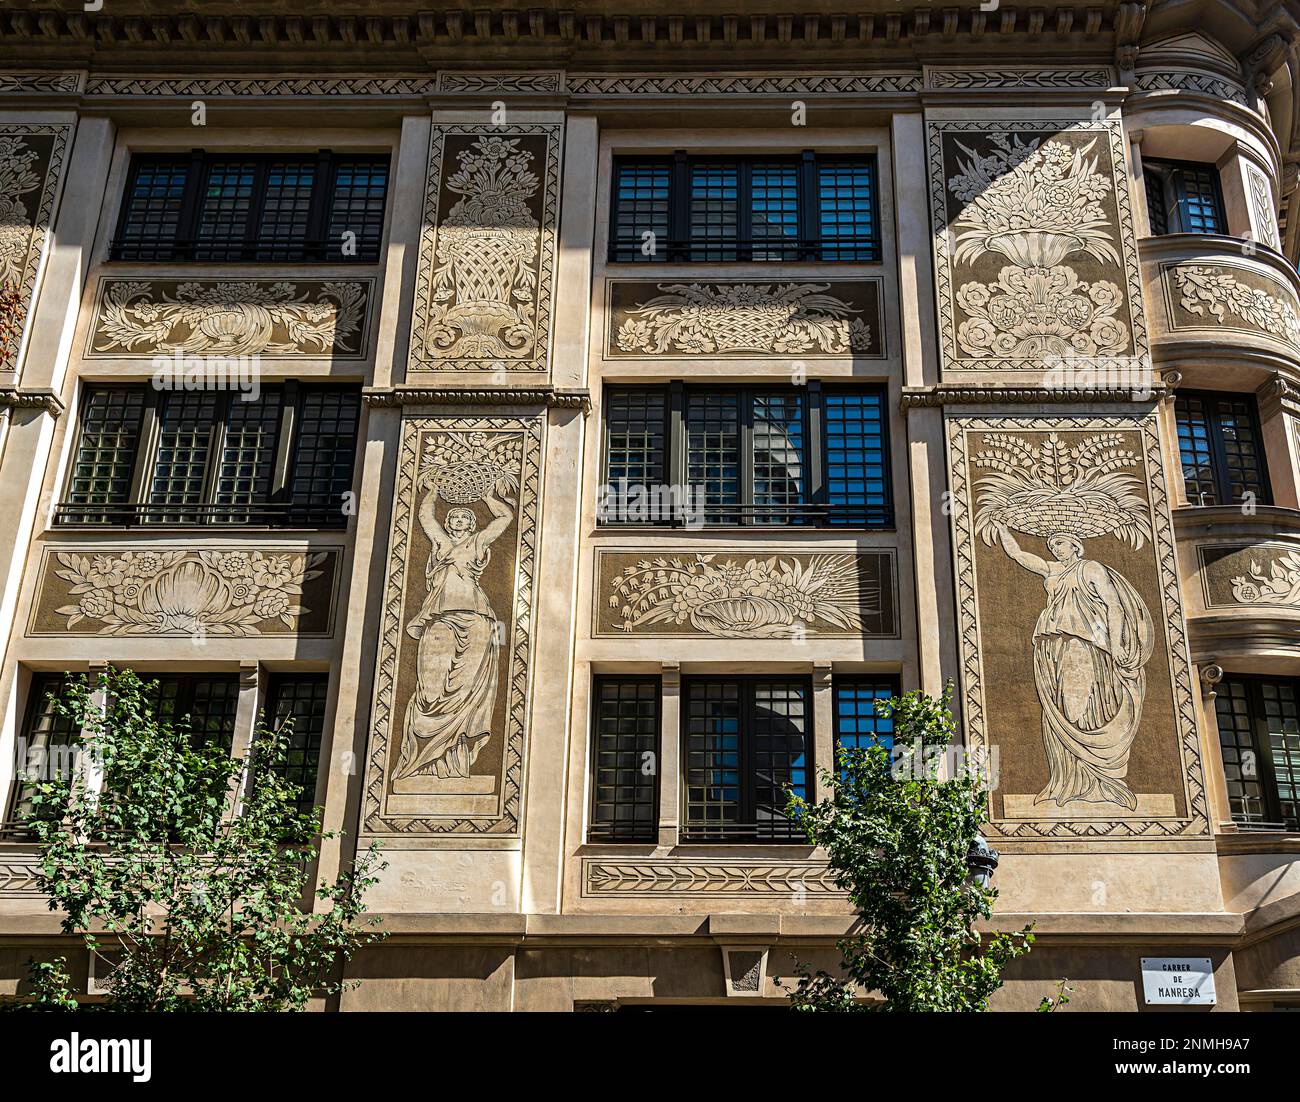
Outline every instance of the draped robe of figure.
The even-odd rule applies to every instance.
[[[492,553],[472,536],[462,541],[433,547],[426,569],[427,596],[419,612],[407,627],[408,634],[417,641],[417,686],[407,706],[400,760],[395,775],[399,778],[415,776],[469,777],[471,766],[490,736],[498,679],[498,642],[495,615],[479,581]]]
[[[1140,722],[1146,686],[1144,667],[1153,649],[1154,629],[1151,616],[1141,597],[1125,578],[1101,563],[1081,558],[1054,565],[1043,579],[1048,598],[1033,635],[1035,681],[1042,709],[1042,733],[1050,771],[1049,782],[1034,802],[1055,801],[1059,806],[1075,800],[1116,803],[1134,811],[1138,800],[1125,781],[1131,746]]]

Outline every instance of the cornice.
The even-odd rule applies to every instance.
[[[960,53],[976,45],[1049,42],[1053,50],[1070,49],[1094,40],[1103,45],[1116,27],[1104,4],[1010,7],[984,11],[975,3],[938,10],[919,6],[910,11],[863,11],[829,14],[808,2],[783,13],[726,12],[685,14],[656,2],[605,6],[595,11],[533,7],[525,11],[455,8],[414,12],[393,0],[375,0],[364,13],[331,13],[279,2],[251,12],[244,5],[167,3],[156,0],[117,0],[97,12],[28,8],[0,13],[0,43],[29,45],[52,59],[113,57],[125,60],[155,56],[186,65],[185,53],[194,50],[194,63],[211,68],[222,55],[255,58],[273,51],[282,64],[291,55],[331,54],[364,59],[364,68],[382,71],[415,58],[433,60],[474,50],[479,65],[511,57],[529,63],[588,54],[607,64],[611,55],[646,55],[690,48],[706,69],[716,70],[719,57],[734,65],[737,54],[780,57],[795,47],[851,55],[868,51],[878,62],[880,50]]]
[[[575,408],[587,413],[591,407],[590,393],[585,389],[559,389],[548,386],[532,388],[502,387],[467,388],[429,388],[400,386],[383,388],[373,387],[363,389],[363,403],[372,408],[391,408],[411,406],[450,405],[534,406],[541,405],[558,408]]]

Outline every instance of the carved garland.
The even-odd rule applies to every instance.
[[[1149,488],[1154,550],[1157,556],[1165,628],[1183,767],[1188,814],[1183,819],[1137,819],[989,824],[989,837],[1048,842],[1084,838],[1126,839],[1201,836],[1210,831],[1203,776],[1200,765],[1196,710],[1191,691],[1192,677],[1158,431],[1154,417],[992,417],[952,417],[947,426],[953,505],[953,534],[958,590],[959,642],[967,743],[972,749],[989,750],[989,737],[983,696],[984,681],[975,585],[975,540],[967,468],[967,434],[971,431],[1047,431],[1060,429],[1106,431],[1141,429],[1145,447],[1145,485]]]
[[[478,834],[515,835],[519,832],[529,697],[535,556],[539,516],[541,425],[539,418],[409,417],[404,420],[389,551],[388,581],[385,590],[363,811],[363,831],[374,834]],[[507,674],[507,707],[503,754],[501,817],[446,818],[385,816],[383,809],[390,741],[399,727],[394,724],[399,645],[412,516],[415,509],[417,454],[422,429],[430,427],[467,432],[505,428],[524,431],[523,470],[519,488],[518,520],[519,540],[515,576],[514,623]]]

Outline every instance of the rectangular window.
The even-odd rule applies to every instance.
[[[319,153],[301,154],[210,154],[197,149],[190,154],[140,155],[133,157],[117,233],[109,251],[111,260],[187,262],[373,262],[379,258],[389,169],[388,155]]]
[[[830,156],[805,150],[801,155],[751,157],[689,156],[682,151],[670,156],[615,158],[609,258],[613,262],[710,262],[879,261],[880,255],[875,156]]]
[[[1250,678],[1228,675],[1216,687],[1215,705],[1223,765],[1232,817],[1243,829],[1300,831],[1300,683],[1292,680]]]
[[[878,744],[893,748],[893,718],[878,715],[875,705],[878,700],[892,698],[898,694],[898,684],[895,679],[864,676],[836,677],[833,682],[836,751],[865,749]]]
[[[1223,505],[1252,500],[1257,504],[1269,504],[1271,500],[1255,400],[1252,395],[1187,391],[1180,391],[1176,395],[1175,407],[1181,462],[1187,499],[1191,505]]]
[[[196,744],[214,742],[228,751],[232,750],[239,693],[238,674],[205,673],[201,674],[154,674],[142,672],[138,675],[144,683],[155,683],[150,700],[158,716],[172,723],[188,716],[192,739]],[[59,673],[39,673],[33,677],[16,771],[19,775],[10,806],[9,823],[17,823],[30,809],[33,792],[30,784],[24,784],[21,774],[30,768],[52,778],[52,770],[71,769],[71,756],[59,751],[69,746],[80,732],[73,730],[68,720],[56,714],[50,694],[59,695],[67,675]]]
[[[884,391],[879,388],[827,387],[816,381],[804,387],[738,388],[684,386],[680,383],[651,387],[608,387],[605,392],[605,453],[600,505],[600,523],[685,524],[886,528],[893,525]]]
[[[1225,234],[1227,230],[1219,172],[1214,165],[1143,158],[1142,166],[1152,235],[1180,233],[1197,234]]]
[[[53,780],[58,776],[66,779],[66,771],[73,767],[70,747],[79,733],[68,719],[55,711],[52,698],[60,696],[65,676],[60,673],[35,673],[31,681],[24,724],[15,759],[15,780],[6,823],[11,831],[29,818],[33,809],[34,782],[38,780]]]
[[[351,489],[360,409],[359,387],[334,384],[287,383],[263,385],[255,399],[239,391],[159,391],[142,384],[88,385],[82,399],[67,493],[56,509],[56,523],[71,525],[242,525],[325,528],[346,526],[342,495]]]
[[[316,805],[316,794],[328,696],[328,675],[324,673],[274,674],[270,679],[265,713],[268,724],[276,730],[292,719],[287,755],[279,771],[288,780],[302,788],[297,809],[303,813],[310,813]]]
[[[686,810],[681,839],[690,842],[803,842],[803,831],[785,815],[788,788],[806,799],[812,770],[811,690],[807,679],[743,679],[683,678],[683,774]]]
[[[660,727],[660,683],[657,677],[596,677],[593,687],[593,761],[591,818],[587,837],[591,842],[653,843],[657,840]]]

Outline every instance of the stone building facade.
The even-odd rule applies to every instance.
[[[0,273],[18,291],[22,334],[0,366],[0,774],[0,984],[13,991],[28,955],[60,939],[32,880],[33,848],[15,828],[30,752],[67,740],[43,702],[64,673],[130,665],[239,750],[260,711],[296,717],[296,774],[337,831],[318,862],[325,878],[374,840],[389,863],[370,900],[390,937],[354,962],[342,1009],[568,1009],[778,1000],[793,957],[825,962],[852,918],[820,858],[777,811],[787,784],[816,797],[836,746],[890,736],[873,700],[953,680],[965,744],[998,756],[987,834],[1001,855],[999,925],[1037,924],[1038,943],[997,997],[1001,1008],[1029,1008],[1067,976],[1079,1009],[1142,1009],[1142,957],[1210,958],[1220,1010],[1300,1006],[1300,218],[1296,181],[1300,36],[1295,3],[850,5],[840,15],[767,3],[689,12],[657,3],[411,11],[400,5],[205,4],[112,0],[96,13],[47,5],[0,13]]]

